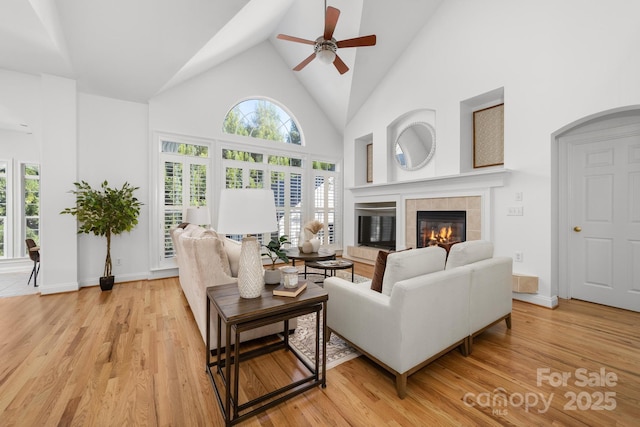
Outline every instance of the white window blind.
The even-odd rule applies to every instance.
[[[183,214],[189,206],[207,206],[209,195],[208,185],[210,172],[209,159],[209,146],[177,141],[161,140],[162,183],[161,188],[162,199],[160,203],[162,243],[161,254],[161,259],[171,259],[175,254],[169,230],[183,222]]]

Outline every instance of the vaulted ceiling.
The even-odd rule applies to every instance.
[[[324,0],[2,0],[0,4],[0,68],[38,75],[42,73],[76,79],[79,91],[120,99],[144,103],[157,94],[196,76],[246,50],[266,41],[272,44],[288,67],[292,68],[313,52],[312,46],[275,39],[281,33],[312,40],[321,35],[324,27]],[[327,65],[315,60],[301,71],[291,71],[326,113],[337,129],[342,129],[434,12],[442,0],[329,0],[327,5],[342,11],[333,37],[338,40],[373,34],[377,34],[377,44],[373,47],[339,49],[338,54],[351,70],[341,76],[331,64]]]

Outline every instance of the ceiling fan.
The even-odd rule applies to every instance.
[[[324,33],[314,41],[282,34],[277,35],[278,39],[286,40],[305,44],[314,45],[314,52],[295,67],[292,69],[295,71],[300,71],[316,57],[325,63],[333,63],[340,74],[346,73],[350,68],[340,59],[336,52],[338,48],[342,48],[372,46],[376,44],[376,36],[372,35],[337,41],[332,37],[340,14],[340,10],[330,6],[327,9],[325,0],[325,20]]]

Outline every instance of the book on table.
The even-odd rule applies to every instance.
[[[277,296],[296,297],[306,289],[307,285],[306,281],[301,281],[303,282],[299,282],[297,286],[293,288],[287,288],[283,286],[285,285],[280,285],[273,289],[273,295]]]

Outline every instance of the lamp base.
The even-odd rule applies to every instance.
[[[253,236],[243,237],[239,262],[238,279],[238,289],[240,297],[250,299],[260,297],[264,288],[264,271],[260,254],[260,245],[256,237]]]

